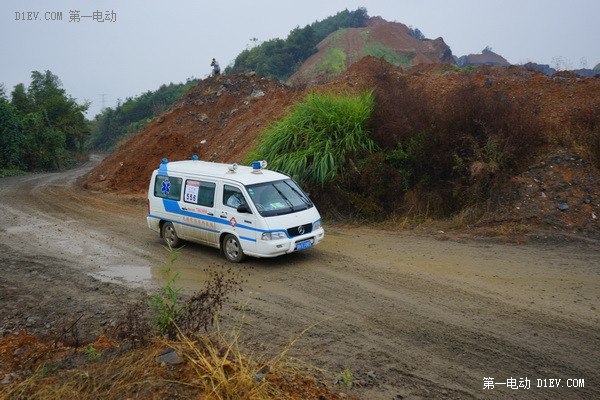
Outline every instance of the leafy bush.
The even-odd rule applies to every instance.
[[[273,125],[262,134],[255,150],[247,159],[266,159],[272,169],[279,170],[293,177],[301,183],[322,185],[345,173],[346,163],[351,155],[374,151],[377,147],[369,136],[366,125],[374,106],[373,94],[370,90],[359,95],[348,95],[328,93],[323,94],[311,93],[302,101],[296,104],[291,112],[279,122]]]

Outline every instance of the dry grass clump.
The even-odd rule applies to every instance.
[[[118,346],[99,352],[97,358],[83,352],[76,355],[75,368],[66,368],[73,360],[42,364],[27,378],[8,387],[6,392],[0,394],[2,400],[16,399],[131,399],[191,398],[224,400],[319,399],[321,395],[333,400],[340,398],[322,384],[316,385],[314,378],[307,376],[287,361],[286,354],[304,332],[274,357],[255,356],[241,350],[239,330],[224,334],[218,327],[214,331],[195,340],[185,335],[180,330],[177,340],[150,339],[143,347]],[[180,359],[174,363],[159,363],[157,359],[166,348],[173,349]]]

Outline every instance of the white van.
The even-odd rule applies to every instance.
[[[309,248],[319,243],[325,237],[320,215],[306,193],[289,176],[266,169],[266,162],[254,162],[251,167],[201,161],[195,156],[192,160],[171,162],[164,158],[159,168],[153,172],[149,185],[147,223],[151,230],[157,231],[169,246],[177,247],[182,239],[219,248],[230,262],[240,262],[246,255],[257,257],[272,257]]]

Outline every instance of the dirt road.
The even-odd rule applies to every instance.
[[[226,326],[242,323],[245,343],[258,351],[277,352],[305,329],[315,324],[295,345],[290,353],[304,362],[336,374],[349,369],[355,387],[347,393],[370,399],[425,398],[600,398],[600,275],[600,250],[593,244],[506,245],[453,239],[442,233],[436,237],[356,228],[326,226],[326,239],[314,249],[275,259],[251,260],[235,266],[245,279],[244,291],[234,297],[235,307],[225,319]],[[91,167],[92,163],[68,172],[0,179],[0,329],[9,331],[25,327],[41,334],[56,331],[79,318],[80,334],[93,334],[110,325],[128,304],[157,286],[167,256],[157,235],[145,227],[146,201],[83,191],[73,183]],[[188,243],[175,266],[182,276],[179,282],[189,294],[203,284],[205,267],[218,268],[225,264],[217,250]]]

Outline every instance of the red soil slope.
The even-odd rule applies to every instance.
[[[321,65],[327,57],[330,50],[336,48],[342,49],[346,55],[346,68],[364,57],[366,48],[371,45],[380,45],[392,51],[406,62],[403,67],[408,67],[419,64],[444,63],[454,63],[450,48],[445,44],[442,38],[419,40],[412,36],[408,27],[402,23],[386,21],[379,17],[373,17],[366,28],[349,28],[332,33],[317,45],[318,51],[306,60],[298,71],[290,77],[289,82],[293,84],[312,84],[330,81],[336,76],[330,76],[323,72]]]
[[[86,177],[84,187],[95,190],[142,195],[147,189],[148,179],[163,157],[173,160],[187,159],[196,154],[201,159],[220,162],[241,162],[260,133],[270,123],[282,117],[293,103],[301,99],[306,92],[289,88],[274,80],[264,79],[251,74],[226,76],[205,79],[183,96],[171,109],[156,119],[145,129],[119,148]],[[571,119],[583,109],[598,114],[597,101],[600,97],[600,79],[581,78],[568,74],[550,77],[515,67],[506,68],[483,66],[469,72],[456,71],[454,66],[438,64],[422,64],[404,73],[410,75],[410,85],[432,93],[441,98],[451,89],[463,85],[488,85],[509,95],[525,97],[537,103],[547,128],[558,141],[550,143],[552,151],[558,148],[561,135],[566,135]],[[588,154],[578,153],[576,149],[569,149],[555,157],[579,157],[577,162],[569,162],[549,168],[534,167],[537,175],[533,178],[524,175],[515,177],[515,193],[521,190],[525,195],[501,195],[504,203],[496,206],[498,213],[488,218],[489,222],[524,220],[552,224],[570,230],[587,223],[585,230],[599,232],[597,219],[600,215],[600,178],[596,168],[590,165]],[[356,63],[336,81],[309,90],[354,91],[368,89],[389,90],[380,83],[382,75],[403,73],[400,69],[368,56]],[[528,206],[515,213],[516,202],[524,202],[523,198],[540,203],[538,209]],[[535,189],[538,196],[532,197],[527,185],[537,184],[534,179],[547,182],[547,187],[540,186]],[[570,169],[560,180],[552,174],[567,165]],[[571,204],[570,211],[559,210],[556,205],[563,202]],[[542,213],[554,213],[557,217],[545,218]],[[573,187],[580,187],[578,192]]]

